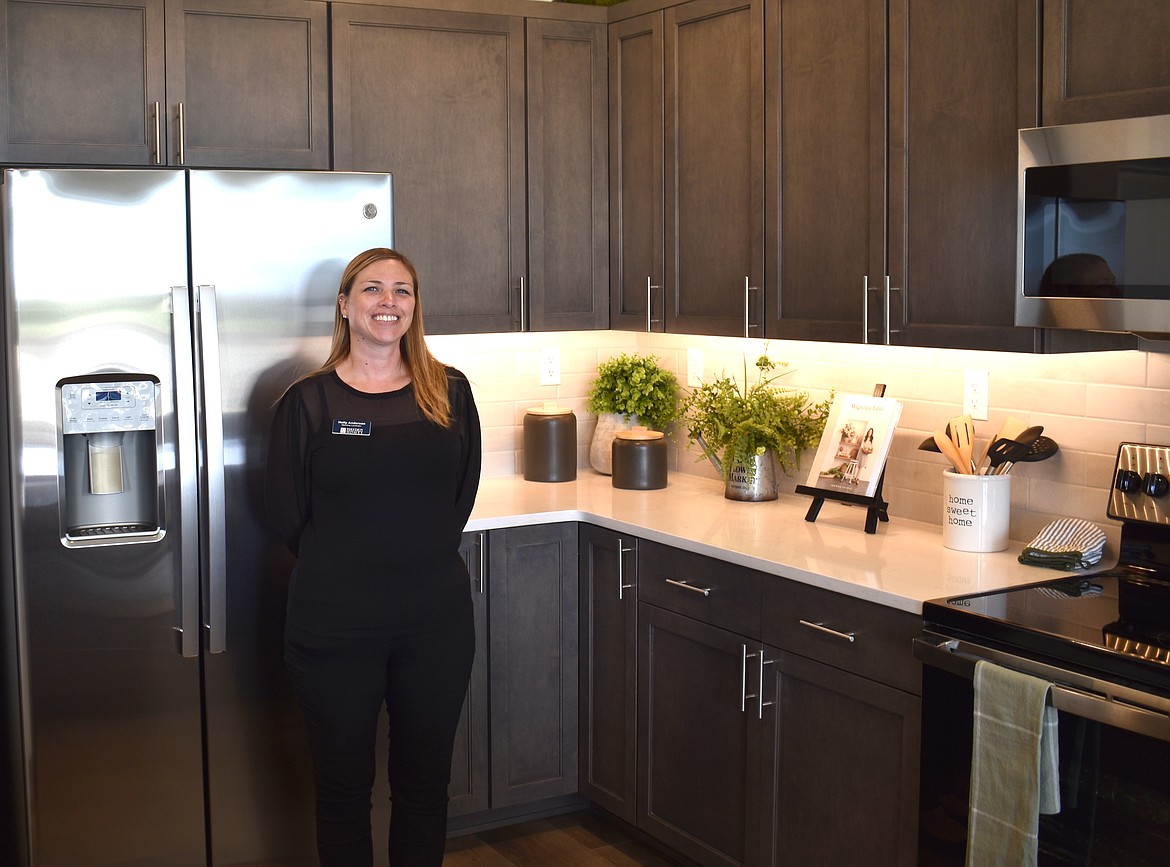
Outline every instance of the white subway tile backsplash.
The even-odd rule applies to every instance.
[[[434,336],[427,339],[436,357],[465,371],[472,383],[484,429],[484,476],[522,473],[522,423],[526,408],[550,400],[572,408],[577,416],[579,472],[588,472],[588,446],[596,420],[584,407],[599,362],[626,351],[654,355],[685,382],[687,349],[701,348],[708,379],[724,372],[741,380],[746,360],[749,379],[755,378],[754,360],[766,351],[773,360],[788,362],[781,384],[807,391],[817,401],[832,390],[870,394],[878,381],[887,385],[887,395],[902,401],[904,408],[887,467],[884,491],[892,516],[940,523],[942,472],[947,463],[940,455],[917,449],[924,438],[961,412],[963,373],[968,367],[988,370],[989,420],[976,424],[980,440],[995,431],[1009,413],[1030,424],[1041,424],[1061,448],[1057,456],[1043,463],[1021,464],[1014,470],[1012,537],[1026,542],[1055,517],[1078,517],[1094,521],[1116,540],[1117,525],[1105,517],[1105,504],[1119,441],[1170,443],[1170,355],[1132,351],[1051,355],[980,352],[608,331]],[[669,436],[671,471],[718,478],[711,464],[685,448],[685,430]],[[541,348],[559,346],[562,378],[558,386],[540,386],[538,363]],[[785,481],[782,496],[799,496],[790,492],[802,477]]]

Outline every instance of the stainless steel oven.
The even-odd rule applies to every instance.
[[[915,654],[923,663],[923,753],[920,804],[920,865],[964,864],[966,816],[971,757],[973,695],[971,676],[979,659],[1014,669],[1051,682],[1050,701],[1058,709],[1061,809],[1056,815],[1040,817],[1039,864],[1066,865],[1165,865],[1170,863],[1170,494],[1170,446],[1122,443],[1109,495],[1108,516],[1123,523],[1118,565],[1097,573],[1072,575],[1009,590],[934,601],[924,605],[924,633],[915,643]]]

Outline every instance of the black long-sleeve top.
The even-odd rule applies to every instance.
[[[290,387],[277,407],[271,431],[266,478],[266,507],[271,524],[298,557],[289,588],[288,623],[320,635],[351,636],[406,632],[433,626],[469,600],[469,575],[457,548],[477,494],[481,465],[481,434],[478,414],[467,378],[457,369],[447,367],[452,425],[443,429],[421,416],[411,385],[390,393],[368,394],[352,389],[334,371],[309,378]]]

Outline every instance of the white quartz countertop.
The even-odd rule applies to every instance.
[[[1014,541],[1007,551],[983,554],[954,551],[943,546],[941,526],[892,517],[889,522],[879,522],[876,534],[864,533],[866,509],[826,500],[815,522],[805,521],[811,497],[783,492],[778,500],[754,504],[725,499],[721,482],[680,473],[671,474],[667,488],[653,491],[632,491],[613,488],[610,477],[582,468],[575,481],[555,483],[528,482],[520,476],[483,478],[467,531],[567,521],[586,522],[910,612],[921,613],[923,601],[1054,579],[1068,573],[1021,564],[1016,560],[1023,544]]]

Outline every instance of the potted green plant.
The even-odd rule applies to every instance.
[[[725,482],[725,495],[732,500],[774,500],[777,495],[776,466],[783,474],[798,465],[801,452],[816,445],[823,431],[833,398],[813,403],[805,391],[777,386],[775,382],[789,371],[772,372],[783,365],[773,361],[764,353],[756,361],[756,381],[749,384],[746,357],[742,384],[725,375],[696,387],[684,398],[680,413],[688,432],[688,447],[697,445],[704,456],[718,468]]]
[[[661,366],[657,357],[624,352],[601,363],[588,392],[586,408],[599,416],[590,449],[590,464],[599,472],[610,474],[612,465],[610,449],[615,432],[637,423],[654,430],[663,430],[678,417],[679,384],[675,375]]]

